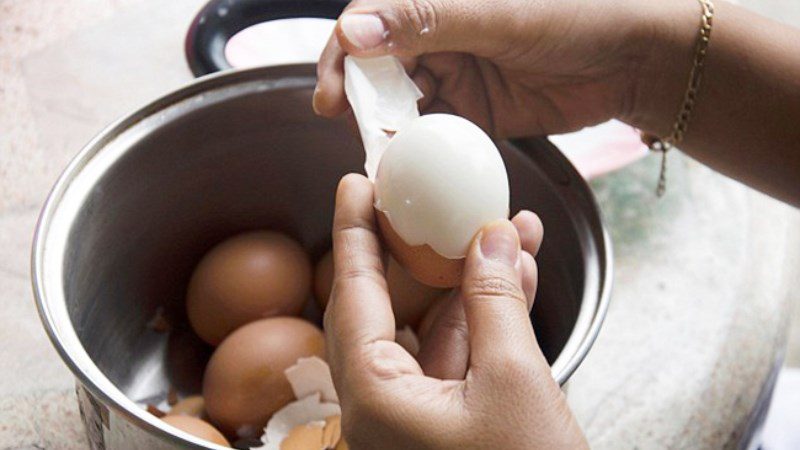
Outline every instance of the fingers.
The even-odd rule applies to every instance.
[[[389,54],[401,56],[416,56],[426,53],[449,51],[466,52],[486,57],[498,55],[508,50],[511,45],[508,32],[514,22],[504,9],[501,2],[477,2],[470,0],[382,0],[357,1],[343,13],[336,26],[335,32],[344,50],[349,54],[360,56],[375,56]]]
[[[349,174],[342,179],[337,190],[333,232],[334,277],[330,303],[326,310],[325,324],[328,349],[332,357],[328,360],[335,364],[351,360],[353,356],[363,351],[366,345],[379,340],[394,341],[395,325],[383,272],[380,243],[376,233],[374,218],[372,183],[361,175]]]
[[[317,77],[318,81],[313,95],[312,104],[314,111],[318,114],[327,117],[335,117],[347,110],[349,106],[344,93],[344,73],[343,69],[344,53],[336,37],[332,35],[329,39],[326,46],[321,55],[317,65]]]
[[[420,331],[421,346],[417,359],[426,375],[442,379],[463,379],[469,363],[468,329],[462,301],[458,292],[454,293],[441,301],[443,305],[435,305],[437,309],[427,314],[436,314],[434,318],[424,318],[432,324],[423,330],[421,324]],[[511,220],[519,234],[522,250],[522,289],[525,295],[528,312],[533,306],[538,280],[538,270],[534,257],[540,246],[543,234],[543,228],[537,215],[527,210],[522,210]]]
[[[544,231],[542,223],[539,217],[531,211],[523,210],[516,214],[511,220],[518,232],[522,249],[524,250],[522,254],[522,266],[523,270],[522,287],[528,303],[528,310],[532,308],[538,282],[538,270],[534,258],[538,253],[541,246]]]
[[[534,257],[538,254],[543,238],[544,231],[542,222],[536,214],[527,210],[520,210],[511,220],[519,234],[522,248]]]
[[[463,305],[458,292],[454,292],[442,300],[443,304],[433,313],[437,313],[430,328],[421,339],[421,344],[417,359],[425,375],[435,378],[444,379],[463,380],[469,363],[469,351],[468,330]]]
[[[522,289],[525,295],[527,310],[528,308],[529,313],[533,306],[538,282],[538,274],[537,265],[533,256],[527,251],[522,251],[521,257],[522,259]]]
[[[528,314],[527,300],[522,281],[524,260],[517,231],[509,220],[497,220],[484,227],[472,244],[466,259],[462,287],[464,309],[469,330],[470,370],[475,369],[501,367],[506,360],[512,359],[523,360],[539,353]]]

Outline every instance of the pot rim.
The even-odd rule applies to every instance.
[[[64,256],[69,229],[57,229],[53,227],[58,214],[67,214],[61,220],[73,219],[81,203],[65,204],[64,200],[71,188],[85,188],[77,193],[87,194],[93,184],[75,187],[75,181],[108,145],[142,122],[184,102],[222,88],[264,83],[267,90],[298,82],[304,85],[313,85],[315,78],[315,64],[293,64],[289,65],[237,69],[206,75],[146,104],[132,113],[109,124],[85,145],[70,162],[59,177],[47,197],[36,225],[33,241],[31,260],[32,287],[39,316],[50,340],[62,359],[80,383],[106,407],[110,408],[135,425],[172,443],[200,449],[226,449],[171,427],[142,408],[118,389],[102,372],[84,349],[75,331],[67,310],[60,268],[47,266],[48,255]],[[611,242],[595,199],[588,185],[563,155],[548,141],[555,156],[569,173],[570,180],[576,182],[599,226],[600,236],[593,234],[601,267],[598,292],[585,293],[578,319],[567,343],[552,367],[555,380],[562,386],[583,360],[597,337],[608,308],[613,278],[613,262]],[[106,163],[113,163],[126,152],[122,151]],[[587,306],[587,294],[596,299]],[[586,329],[578,335],[579,325]],[[277,80],[289,83],[278,85]]]

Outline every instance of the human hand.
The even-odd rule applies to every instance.
[[[471,245],[466,261],[460,296],[468,329],[469,362],[462,378],[445,380],[425,375],[419,363],[399,345],[394,342],[395,326],[383,272],[380,243],[377,235],[372,204],[373,192],[371,183],[363,176],[349,175],[341,181],[337,194],[333,236],[335,277],[325,320],[328,358],[343,411],[343,431],[348,444],[355,449],[379,447],[389,449],[514,448],[586,448],[587,444],[575,421],[538,345],[528,315],[528,298],[532,298],[536,283],[524,273],[535,273],[532,255],[522,251],[517,230],[508,220],[497,221],[485,226]]]
[[[424,373],[429,376],[442,379],[464,379],[468,366],[470,354],[469,350],[468,327],[464,306],[465,300],[461,289],[454,289],[450,294],[439,300],[440,304],[431,305],[424,319],[425,324],[420,323],[418,330],[420,348],[416,357]],[[522,251],[521,256],[523,260],[522,289],[525,294],[528,311],[532,308],[537,288],[538,272],[534,258],[538,253],[543,237],[543,226],[538,216],[532,212],[523,210],[510,220],[519,236]]]
[[[643,9],[641,2],[629,0],[609,0],[590,2],[575,0],[546,0],[542,1],[508,0],[481,2],[469,0],[355,0],[345,9],[318,63],[318,83],[314,98],[315,111],[326,116],[340,115],[348,108],[343,88],[343,55],[372,56],[392,54],[401,58],[412,77],[425,95],[420,106],[423,112],[448,112],[466,117],[497,138],[568,132],[616,117],[624,120],[640,114],[637,90],[644,61],[650,61],[658,27],[652,18],[661,16],[665,7],[655,3]],[[668,105],[670,121],[676,107]],[[690,17],[695,11],[689,6],[686,10]]]

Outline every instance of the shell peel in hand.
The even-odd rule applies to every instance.
[[[414,82],[407,76],[401,63],[395,57],[387,56],[372,58],[362,58],[347,56],[344,61],[345,81],[345,92],[356,119],[366,154],[365,170],[369,179],[374,180],[380,159],[393,133],[410,121],[419,116],[417,101],[424,96]]]

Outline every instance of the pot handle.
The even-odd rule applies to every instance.
[[[318,18],[337,19],[350,0],[211,0],[194,18],[189,28],[185,41],[185,56],[192,72],[197,77],[211,73],[232,68],[224,55],[225,46],[229,39],[240,31],[253,25],[267,21],[294,18]]]

